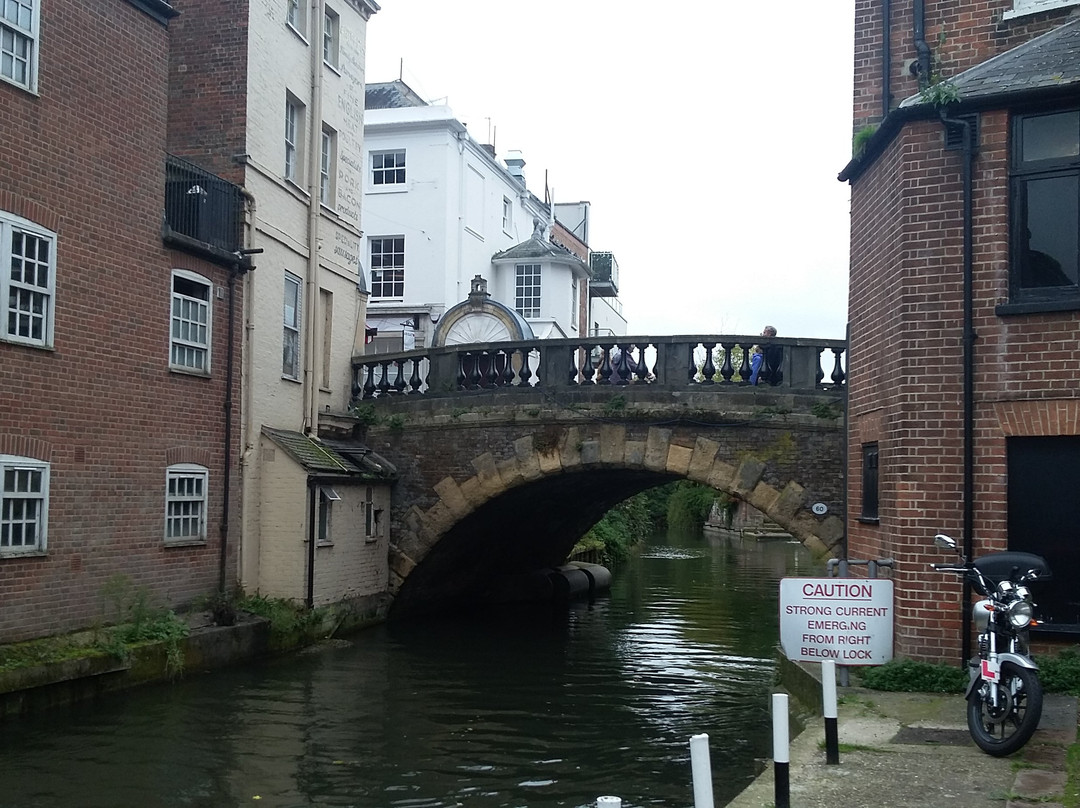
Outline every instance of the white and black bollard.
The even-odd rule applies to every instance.
[[[824,660],[821,665],[823,700],[823,711],[825,727],[826,755],[826,764],[839,764],[837,713],[836,664],[834,660]]]
[[[714,802],[710,757],[708,743],[709,737],[706,733],[691,736],[690,743],[694,798],[694,808],[713,808]]]
[[[596,804],[597,808],[621,808],[622,802],[621,798],[616,796],[601,796],[597,798]]]
[[[781,693],[775,693],[772,697],[773,745],[774,773],[774,802],[775,808],[790,808],[789,761],[790,763],[788,695]]]

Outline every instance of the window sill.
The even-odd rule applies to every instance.
[[[286,27],[294,33],[305,45],[309,44],[308,40],[304,34],[300,30],[290,23],[286,22]]]
[[[179,540],[173,541],[167,540],[163,543],[167,549],[174,548],[185,548],[206,546],[208,542],[204,539],[195,539],[193,540]]]
[[[1035,7],[1006,10],[1001,17],[1003,21],[1027,17],[1042,12],[1077,5],[1077,0],[1059,0],[1056,2],[1048,2]]]
[[[26,558],[43,558],[47,556],[46,550],[35,550],[33,551],[6,551],[0,552],[0,562],[7,560]]]
[[[296,384],[301,384],[302,382],[300,378],[296,377],[292,377],[282,374],[281,379],[288,382]]]
[[[1006,316],[1061,312],[1080,311],[1080,297],[1070,297],[1053,300],[1048,300],[1013,302],[998,304],[995,308],[995,315],[1000,316]]]
[[[1074,637],[1080,633],[1080,625],[1076,624],[1067,624],[1041,623],[1037,626],[1033,626],[1030,630],[1031,634],[1038,636],[1069,636]]]
[[[364,538],[365,544],[369,545],[378,543],[378,537],[369,537]]]
[[[403,184],[399,184],[372,186],[365,190],[366,194],[403,193],[408,191],[408,186],[404,182]]]
[[[869,525],[879,525],[881,520],[877,517],[869,517],[861,516],[857,518],[858,523]]]
[[[8,337],[0,336],[0,343],[20,346],[37,350],[55,352],[56,348],[52,345],[25,341],[20,339],[15,339]]]
[[[331,72],[340,77],[342,75],[340,70],[337,64],[329,62],[324,59],[323,62],[324,66],[330,70]]]
[[[316,545],[316,549],[329,548],[334,546],[334,542],[326,540],[317,540]]]
[[[170,366],[169,371],[176,374],[200,378],[211,378],[211,374],[212,373],[178,366]]]

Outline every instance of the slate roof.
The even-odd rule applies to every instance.
[[[956,75],[950,81],[957,89],[961,103],[1053,88],[1080,87],[1080,17]],[[912,107],[925,103],[916,95],[906,99],[900,104],[901,108]]]
[[[355,477],[362,481],[391,481],[397,479],[397,470],[391,463],[361,444],[338,441],[322,441],[311,438],[299,432],[262,427],[262,432],[306,470],[310,473],[316,474]]]
[[[533,237],[514,246],[496,253],[492,257],[492,261],[503,260],[521,260],[554,259],[564,263],[579,267],[591,275],[589,267],[566,248],[537,237]]]
[[[427,102],[423,99],[403,81],[395,80],[391,82],[367,84],[365,88],[365,108],[369,110],[428,106]]]

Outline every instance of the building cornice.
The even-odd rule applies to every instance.
[[[165,0],[128,0],[129,3],[142,11],[163,25],[167,26],[170,19],[179,16],[180,12],[173,8],[171,4]]]

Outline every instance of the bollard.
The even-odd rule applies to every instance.
[[[690,743],[694,797],[694,808],[713,808],[714,804],[713,795],[713,786],[711,776],[711,768],[707,734],[699,734],[691,737]]]
[[[622,804],[621,798],[614,796],[601,796],[597,798],[596,804],[597,808],[621,808]]]
[[[837,716],[836,663],[832,660],[824,660],[821,665],[823,700],[823,712],[825,724],[826,764],[839,764]]]
[[[790,808],[789,764],[790,760],[789,747],[789,729],[788,698],[787,694],[777,693],[772,696],[774,778],[774,802],[775,808]]]

